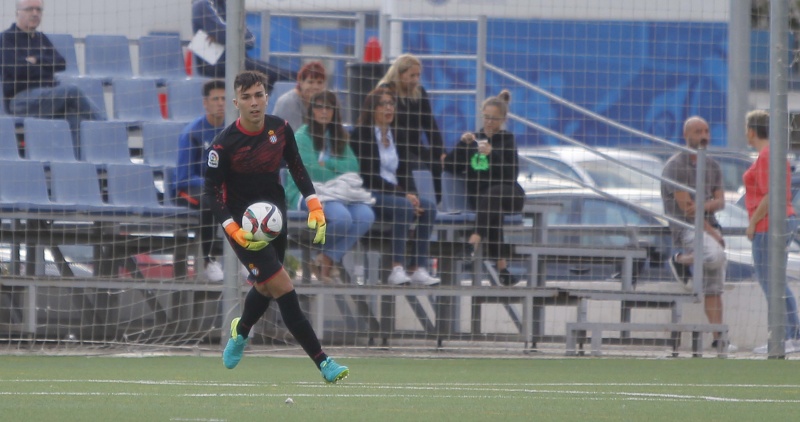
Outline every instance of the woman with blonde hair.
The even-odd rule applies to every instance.
[[[485,244],[486,258],[495,260],[500,283],[506,285],[516,284],[517,278],[508,271],[506,257],[511,255],[510,246],[504,243],[502,226],[504,214],[521,212],[525,197],[524,191],[517,181],[518,173],[518,153],[513,134],[503,129],[507,114],[510,100],[510,92],[504,89],[498,96],[485,99],[481,108],[484,125],[477,133],[468,132],[462,135],[460,141],[444,161],[445,169],[457,175],[464,175],[467,181],[469,201],[476,211],[476,222],[475,227],[468,241],[473,248],[477,248],[481,243]]]
[[[426,90],[420,84],[420,79],[422,68],[420,60],[411,54],[405,54],[398,57],[390,67],[378,86],[393,89],[397,102],[394,123],[397,146],[412,163],[417,162],[423,168],[429,169],[433,175],[437,201],[441,200],[441,181],[442,161],[445,155],[444,145],[440,131],[433,115],[431,103]],[[423,133],[428,141],[426,146],[422,141]]]

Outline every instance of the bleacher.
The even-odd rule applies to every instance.
[[[202,79],[187,79],[176,59],[184,56],[174,38],[149,37],[138,40],[139,73],[134,75],[129,48],[135,41],[119,36],[87,36],[85,40],[85,73],[80,73],[67,37],[60,37],[58,47],[68,59],[67,71],[59,79],[65,83],[75,83],[108,112],[109,122],[83,122],[80,146],[72,143],[66,122],[23,119],[20,133],[7,133],[18,119],[0,116],[0,150],[9,151],[0,167],[0,218],[9,222],[1,237],[16,248],[57,247],[65,243],[94,245],[106,264],[96,267],[94,277],[74,281],[82,287],[111,288],[124,285],[145,291],[155,289],[193,290],[217,294],[223,287],[188,280],[187,263],[192,252],[194,231],[199,221],[197,213],[171,205],[170,199],[156,190],[156,177],[164,177],[175,164],[178,133],[189,118],[198,114],[199,93]],[[463,184],[455,177],[448,177],[443,211],[436,225],[434,250],[442,280],[441,287],[427,288],[385,286],[386,263],[379,259],[386,252],[380,241],[366,241],[354,255],[365,266],[366,282],[357,284],[354,265],[345,266],[345,285],[333,286],[313,284],[307,264],[298,283],[298,291],[313,303],[312,317],[318,332],[325,333],[325,297],[333,296],[341,314],[358,327],[368,327],[360,333],[372,343],[378,337],[385,344],[401,332],[394,327],[396,301],[402,297],[409,305],[426,338],[435,340],[438,347],[451,340],[483,339],[487,331],[481,316],[486,305],[501,304],[518,332],[491,338],[522,342],[531,348],[546,342],[566,343],[572,347],[590,340],[597,351],[604,340],[616,344],[669,344],[677,352],[681,332],[701,332],[720,328],[681,324],[680,305],[697,301],[697,295],[687,293],[635,291],[632,286],[633,261],[646,253],[638,248],[606,249],[548,246],[542,217],[547,210],[528,209],[507,219],[508,231],[530,230],[531,244],[517,247],[527,269],[526,282],[514,287],[501,287],[487,265],[485,275],[480,257],[473,261],[464,251],[465,232],[475,217],[464,205]],[[551,285],[543,270],[546,263],[588,259],[620,262],[624,277],[612,288],[603,290]],[[140,252],[165,252],[173,254],[176,285],[148,280],[115,280],[124,259]],[[606,326],[621,333],[614,339],[585,336],[587,331],[604,328],[589,326],[587,307],[590,301],[612,301],[621,304],[620,320]],[[669,337],[646,339],[631,337],[629,331],[657,326],[637,326],[630,309],[638,308],[669,310],[670,322],[663,326]],[[544,325],[547,308],[575,307],[580,325],[569,326],[564,333]],[[30,259],[25,270],[12,265],[11,284],[33,288],[31,276],[55,286],[59,282],[36,272],[36,263]],[[302,249],[306,264],[312,247],[305,235],[305,215],[290,217],[291,240]],[[469,328],[458,326],[462,298],[468,300]],[[167,63],[153,62],[153,55],[171,57]]]

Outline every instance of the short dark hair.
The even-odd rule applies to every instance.
[[[238,90],[240,87],[242,91],[244,91],[256,85],[262,85],[266,91],[268,84],[267,86],[268,79],[267,75],[257,71],[243,71],[237,75],[234,81],[234,90]]]
[[[216,89],[220,89],[225,90],[225,84],[224,80],[218,79],[213,79],[208,81],[203,84],[202,91],[203,97],[207,97],[210,95],[211,91]]]
[[[760,139],[769,139],[769,113],[763,110],[754,110],[747,113],[746,118],[746,129],[754,129],[756,136]]]

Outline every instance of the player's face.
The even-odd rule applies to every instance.
[[[390,95],[384,94],[376,104],[374,118],[376,126],[388,126],[393,120],[395,109],[395,100]]]
[[[697,149],[701,146],[707,147],[710,139],[710,133],[708,124],[702,120],[694,119],[686,127],[684,134],[688,148]]]
[[[482,113],[483,121],[483,125],[485,133],[490,136],[500,131],[501,128],[506,119],[506,117],[502,115],[501,110],[496,106],[492,105],[488,105],[483,109]]]
[[[22,31],[29,32],[35,30],[40,25],[43,12],[43,2],[40,0],[26,0],[19,3],[16,11],[17,21],[17,25]]]
[[[334,107],[328,104],[323,101],[319,101],[312,104],[312,110],[314,121],[320,124],[325,125],[331,122],[334,114]]]
[[[246,129],[254,131],[260,130],[263,126],[265,117],[265,111],[267,103],[267,96],[264,85],[256,84],[245,90],[240,87],[236,92],[236,99],[234,99],[234,103],[239,112],[241,122]]]
[[[312,96],[317,93],[322,92],[325,88],[325,82],[323,79],[315,78],[307,78],[299,83],[300,94],[304,101],[309,101]]]
[[[225,91],[222,89],[212,89],[207,97],[203,97],[203,105],[207,115],[216,120],[224,120],[225,112]]]
[[[404,72],[399,75],[400,82],[402,90],[406,92],[409,92],[415,89],[419,84],[421,73],[421,67],[418,65],[413,65],[408,69]]]

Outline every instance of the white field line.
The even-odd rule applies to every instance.
[[[651,393],[623,391],[609,391],[537,389],[532,387],[603,387],[614,386],[618,387],[717,388],[797,388],[799,385],[717,384],[641,383],[567,383],[521,384],[508,383],[494,384],[462,383],[411,383],[407,384],[347,383],[334,387],[320,383],[291,383],[281,388],[323,388],[330,389],[335,388],[337,392],[303,393],[294,392],[270,393],[185,393],[173,394],[174,397],[278,397],[283,398],[289,395],[294,397],[367,398],[398,397],[414,399],[435,398],[462,399],[516,399],[533,396],[540,399],[555,400],[561,399],[580,400],[676,401],[693,402],[770,403],[784,403],[795,404],[800,403],[800,399],[790,400],[763,398],[740,398],[687,394]],[[246,387],[271,385],[277,387],[275,383],[233,383],[139,380],[6,380],[0,379],[0,382],[67,384],[88,383],[130,385],[158,385],[195,386],[215,388]],[[164,392],[144,393],[118,392],[62,392],[42,391],[34,392],[0,391],[0,396],[94,396],[103,397],[126,396],[164,396]],[[365,387],[375,390],[383,390],[387,393],[349,393],[348,390]],[[398,395],[398,390],[407,392]]]

